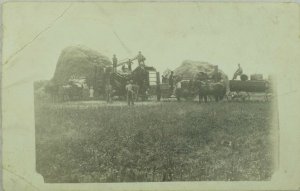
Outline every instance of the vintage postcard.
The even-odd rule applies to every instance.
[[[300,46],[300,9],[297,3],[179,2],[125,2],[80,2],[7,2],[3,4],[2,73],[2,81],[3,189],[7,191],[32,190],[64,191],[85,190],[295,190],[300,190],[300,120],[299,116]]]

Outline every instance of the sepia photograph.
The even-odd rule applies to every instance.
[[[115,190],[196,190],[200,189],[241,190],[264,190],[299,189],[297,170],[300,166],[299,136],[297,102],[298,97],[299,65],[300,58],[298,53],[300,42],[299,6],[295,4],[263,3],[156,2],[135,2],[131,1],[115,2],[49,2],[11,2],[3,4],[3,60],[2,90],[3,167],[4,187],[13,191],[24,187],[28,190]]]
[[[248,50],[252,48],[264,48],[264,44],[257,47],[250,43],[245,45],[245,35],[237,36],[233,30],[247,30],[249,25],[221,27],[217,24],[213,25],[216,19],[209,9],[198,4],[187,5],[167,4],[152,4],[137,7],[133,4],[113,4],[109,6],[104,3],[93,7],[69,6],[66,15],[60,23],[70,27],[90,23],[99,26],[99,31],[92,31],[88,28],[79,30],[84,37],[68,37],[59,42],[55,54],[47,53],[52,61],[48,79],[36,81],[34,86],[36,154],[36,169],[44,178],[45,182],[53,183],[60,182],[150,182],[177,181],[255,181],[270,180],[275,169],[274,153],[276,128],[273,123],[273,111],[276,100],[271,65],[268,55],[258,57],[258,51],[249,55]],[[88,19],[78,17],[76,9],[87,8],[90,13],[95,12],[95,16]],[[230,55],[223,55],[223,50],[228,48],[233,49]],[[155,14],[163,11],[163,16],[156,22]],[[256,25],[262,25],[269,20],[255,20]],[[266,34],[248,34],[257,38]],[[143,16],[143,20],[136,20],[136,14]],[[218,46],[216,39],[225,43]],[[183,15],[188,7],[191,12]],[[75,23],[70,23],[69,19],[75,19]],[[105,19],[109,23],[103,23],[100,19]],[[207,47],[210,42],[216,46]],[[126,23],[120,30],[121,23]],[[166,23],[173,23],[167,27]]]

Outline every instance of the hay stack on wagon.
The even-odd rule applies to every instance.
[[[92,82],[94,77],[97,75],[95,70],[101,70],[112,65],[109,58],[98,52],[94,50],[87,48],[83,46],[71,46],[64,49],[63,50],[60,55],[57,63],[55,72],[52,80],[55,84],[62,85],[67,83],[71,77],[86,78],[88,82]]]
[[[200,72],[202,72],[207,73],[209,77],[211,77],[214,71],[214,65],[207,62],[195,61],[189,60],[185,60],[181,65],[174,70],[174,75],[177,76],[181,76],[183,80],[190,80],[195,79],[196,75]],[[226,82],[228,81],[228,77],[221,69],[220,71],[220,66],[219,69],[220,74],[221,72],[221,77],[224,82]]]
[[[104,82],[107,78],[105,70],[112,66],[111,62],[109,58],[100,53],[96,51],[80,45],[75,46],[70,46],[62,50],[58,60],[53,78],[48,82],[44,86],[45,92],[49,94],[53,101],[57,100],[74,99],[83,99],[87,98],[89,89],[92,85],[95,92],[95,95],[99,96],[102,92],[99,91],[104,89]]]
[[[212,64],[207,62],[195,61],[189,60],[185,60],[179,67],[174,70],[174,75],[178,76],[182,79],[187,81],[186,82],[190,80],[195,80],[200,72],[206,73],[207,74],[209,79],[212,79],[215,69],[215,65]],[[216,86],[211,83],[210,88],[206,87],[209,89],[211,88],[214,90],[202,90],[202,93],[206,95],[217,95],[216,100],[222,99],[229,88],[228,87],[228,77],[218,66],[218,71],[221,75],[221,81],[223,85],[221,88],[219,85]],[[189,88],[188,84],[190,83],[187,83],[186,87]],[[184,90],[184,85],[183,88]]]
[[[184,60],[181,65],[174,70],[175,84],[177,80],[181,80],[181,91],[182,96],[186,98],[193,97],[197,94],[196,89],[195,91],[194,87],[198,87],[197,80],[200,72],[206,73],[209,79],[212,79],[215,69],[215,65],[211,64],[207,62],[196,61],[188,60]],[[216,89],[216,94],[221,95],[218,97],[223,97],[226,92],[228,88],[228,78],[226,74],[219,68],[218,70],[221,75],[221,81],[223,84],[212,82],[215,80],[210,80],[209,87],[211,89],[210,92],[204,91],[202,91],[208,94],[213,94]],[[170,89],[168,82],[163,82],[161,88],[163,93],[164,92],[168,92],[166,91]],[[169,79],[171,71],[170,70],[166,70],[163,74],[163,78],[165,79]],[[164,97],[167,97],[168,95],[169,94],[165,93]],[[214,88],[215,86],[219,88]]]

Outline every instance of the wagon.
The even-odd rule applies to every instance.
[[[227,94],[227,98],[230,102],[230,100],[238,99],[247,100],[254,99],[255,97],[261,100],[261,99],[268,100],[270,92],[271,92],[270,83],[268,80],[263,80],[263,79],[259,77],[259,79],[252,77],[251,80],[244,80],[246,81],[238,80],[230,80],[229,83],[229,93]]]

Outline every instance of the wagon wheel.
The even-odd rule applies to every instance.
[[[232,101],[232,92],[228,92],[230,93],[226,94],[226,97],[227,101]]]

